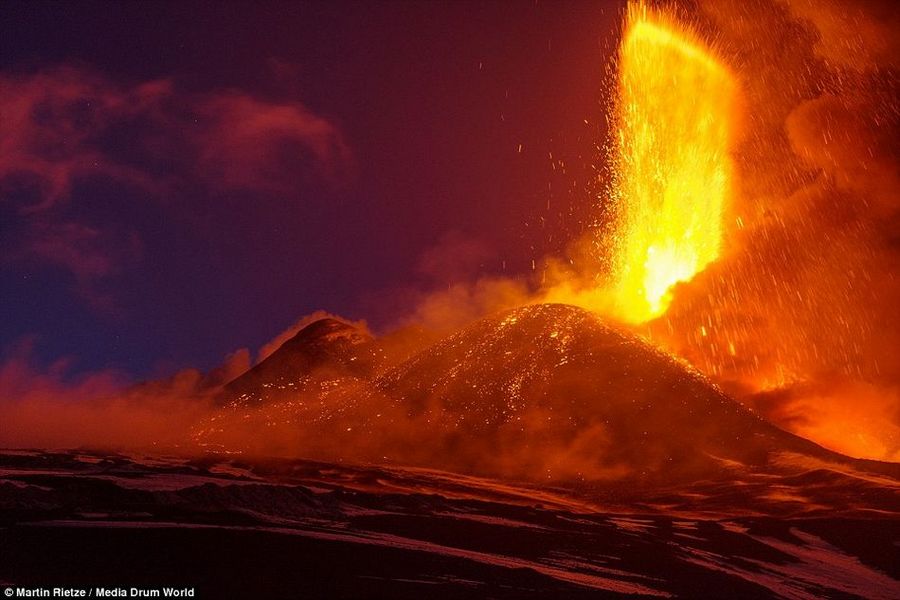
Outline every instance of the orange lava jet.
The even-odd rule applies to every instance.
[[[630,5],[626,30],[620,47],[618,68],[617,135],[614,163],[614,196],[620,211],[613,261],[614,276],[612,306],[618,316],[628,322],[641,323],[665,313],[671,300],[671,290],[675,283],[689,281],[719,256],[722,243],[722,218],[732,189],[732,165],[728,153],[733,138],[736,88],[735,79],[700,38],[673,17],[648,10],[642,3]]]

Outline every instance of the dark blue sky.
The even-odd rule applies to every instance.
[[[384,327],[403,312],[404,290],[442,284],[421,271],[422,257],[450,234],[483,247],[482,259],[467,276],[499,272],[505,261],[507,275],[529,272],[531,260],[560,249],[590,211],[589,181],[603,135],[605,69],[616,41],[621,2],[217,3],[4,2],[0,7],[1,160],[0,167],[0,346],[8,349],[30,338],[39,364],[71,357],[73,373],[113,368],[137,377],[158,376],[189,365],[208,369],[237,347],[257,349],[303,314],[320,308]]]

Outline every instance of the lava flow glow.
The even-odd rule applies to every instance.
[[[732,168],[728,153],[733,134],[735,79],[698,37],[675,19],[649,11],[644,5],[631,5],[624,38],[620,48],[614,194],[621,210],[614,260],[613,304],[618,315],[626,321],[640,323],[663,314],[669,305],[673,285],[689,280],[719,256],[722,240],[722,218],[731,190]]]

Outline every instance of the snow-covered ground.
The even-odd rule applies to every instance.
[[[900,484],[890,476],[855,473],[821,464],[804,471],[756,473],[725,480],[638,489],[609,484],[560,487],[519,484],[429,470],[285,460],[247,461],[109,455],[78,452],[8,452],[0,454],[0,586],[192,586],[200,598],[422,598],[492,597],[497,598],[680,597],[691,598],[899,598]]]

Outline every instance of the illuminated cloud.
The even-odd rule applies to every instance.
[[[335,183],[350,165],[350,154],[337,127],[298,102],[270,102],[236,90],[199,93],[186,92],[167,79],[122,86],[87,68],[67,66],[26,74],[0,74],[0,114],[4,115],[0,138],[0,201],[11,218],[12,240],[5,241],[4,254],[18,261],[69,269],[82,296],[92,296],[91,284],[125,267],[136,257],[140,239],[137,231],[115,231],[73,215],[73,207],[92,181],[115,185],[124,201],[189,202],[215,194],[251,194],[256,198],[297,197],[311,177]]]

